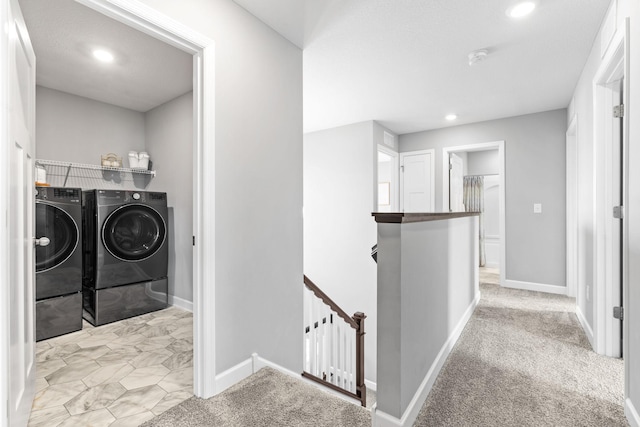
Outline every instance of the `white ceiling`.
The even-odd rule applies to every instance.
[[[515,1],[507,0],[233,0],[304,50],[304,131],[308,132],[368,120],[375,120],[399,134],[519,115],[567,107],[610,0],[538,0],[538,7],[530,16],[517,21],[507,17],[505,11]],[[489,49],[489,57],[470,68],[467,56],[473,50]],[[448,123],[443,117],[450,113],[458,114],[458,120]]]
[[[192,56],[180,50],[107,17],[72,0],[19,0],[36,55],[37,84],[43,86],[138,111],[145,112],[192,90]],[[94,48],[106,48],[116,56],[114,62],[109,64],[100,63],[91,56]]]

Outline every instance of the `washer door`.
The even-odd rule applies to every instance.
[[[36,272],[41,272],[52,269],[66,261],[73,253],[77,246],[79,241],[79,230],[77,224],[69,214],[63,210],[55,206],[37,201],[35,210],[36,224],[36,238],[45,237],[50,238],[50,244],[46,246],[36,246],[35,256],[36,262]]]
[[[102,231],[102,238],[105,248],[115,257],[121,260],[133,262],[143,260],[152,256],[162,247],[166,236],[166,225],[161,215],[153,208],[143,205],[132,204],[123,206],[112,212],[105,220]]]

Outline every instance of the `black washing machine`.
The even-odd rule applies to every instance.
[[[92,190],[83,192],[84,217],[83,222],[85,237],[83,282],[84,318],[94,325],[100,325],[157,310],[167,307],[168,289],[167,273],[168,267],[168,214],[166,193],[117,190]]]
[[[36,187],[35,223],[36,239],[35,261],[36,265],[36,337],[37,341],[72,332],[82,329],[82,221],[81,188]]]

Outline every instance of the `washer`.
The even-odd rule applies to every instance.
[[[92,190],[83,192],[85,243],[85,257],[83,277],[84,303],[84,318],[95,325],[100,325],[167,307],[168,233],[167,193],[117,190]]]
[[[35,224],[37,241],[35,253],[36,273],[36,337],[38,341],[82,329],[82,221],[81,188],[36,187]]]

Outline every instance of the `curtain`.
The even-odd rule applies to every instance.
[[[465,176],[463,183],[464,192],[463,192],[465,211],[470,212],[479,212],[479,264],[481,268],[486,265],[485,245],[484,240],[485,235],[484,228],[484,176]]]

